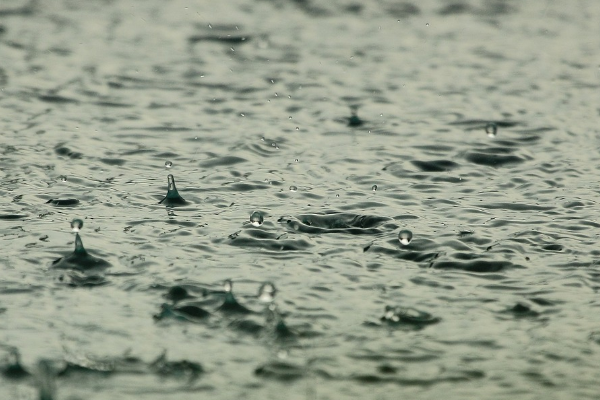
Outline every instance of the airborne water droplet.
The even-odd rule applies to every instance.
[[[250,217],[250,222],[253,226],[258,227],[262,225],[264,220],[264,219],[262,215],[259,211],[256,211],[252,213]]]
[[[261,285],[261,286],[259,290],[258,297],[261,302],[270,303],[274,302],[275,293],[276,295],[276,290],[275,286],[271,283],[270,282],[266,282]]]
[[[170,161],[166,161],[165,164],[165,168],[167,168],[167,169],[172,167],[173,165],[174,164]]]
[[[291,192],[296,192],[298,190],[297,186],[290,186],[289,189]]]
[[[378,187],[377,185],[373,185],[371,189],[372,189],[373,192],[377,191]]]
[[[226,279],[228,280],[225,280],[223,286],[224,286],[224,290],[226,293],[230,293],[232,290],[233,283],[232,282],[230,279]]]
[[[411,242],[413,235],[411,231],[409,230],[404,229],[399,232],[398,237],[399,240],[402,245],[407,245]]]
[[[485,130],[488,136],[489,137],[493,138],[494,137],[497,135],[497,124],[491,122],[486,125]]]
[[[78,232],[82,229],[83,225],[83,221],[80,219],[73,219],[71,222],[71,227],[73,232]]]

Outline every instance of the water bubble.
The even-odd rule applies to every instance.
[[[399,232],[398,237],[399,240],[402,245],[407,245],[411,242],[413,235],[411,231],[409,230],[404,229]]]
[[[62,174],[59,178],[62,182],[66,182],[67,180],[67,176],[63,175]]]
[[[276,293],[276,289],[274,285],[270,282],[266,282],[261,285],[261,286],[259,290],[258,297],[261,302],[270,303],[274,302],[274,298]]]
[[[166,161],[165,164],[165,168],[167,168],[167,169],[172,167],[173,165],[174,164],[170,161]]]
[[[71,227],[73,232],[78,232],[82,229],[83,225],[83,221],[80,219],[73,219],[71,222]]]
[[[298,190],[297,186],[290,186],[289,189],[291,192],[296,192]]]
[[[373,185],[371,189],[372,189],[373,192],[377,191],[378,187],[377,185]]]
[[[262,225],[264,221],[263,215],[258,211],[256,211],[252,213],[250,217],[250,222],[253,226],[258,227]]]
[[[495,123],[491,122],[487,124],[485,128],[485,132],[487,133],[488,137],[490,137],[492,138],[496,136],[497,132],[497,126]]]

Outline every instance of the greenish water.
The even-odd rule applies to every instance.
[[[600,356],[598,209],[600,47],[600,5],[596,2],[517,1],[325,2],[308,1],[35,1],[7,0],[0,3],[0,377],[0,399],[383,399],[406,397],[418,399],[597,399]],[[83,221],[77,240],[69,224],[77,217]],[[167,175],[173,175],[178,195],[168,189]]]

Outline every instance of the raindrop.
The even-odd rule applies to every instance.
[[[404,229],[406,230],[401,230],[398,235],[398,238],[401,244],[404,245],[408,245],[411,241],[413,236],[412,231]]]
[[[264,220],[264,219],[262,215],[259,211],[256,211],[252,213],[250,217],[250,222],[253,226],[258,227],[262,225]]]
[[[269,282],[264,282],[259,289],[258,298],[261,302],[268,303],[273,303],[276,292],[276,290],[275,285]]]
[[[371,189],[372,189],[373,192],[377,191],[378,187],[377,185],[373,185]]]
[[[495,123],[491,122],[487,124],[485,128],[485,131],[489,137],[493,138],[494,137],[497,135],[497,126]]]
[[[291,192],[296,192],[298,190],[297,186],[290,186],[289,189]]]
[[[83,225],[83,221],[80,219],[73,219],[71,222],[71,227],[73,232],[78,232],[82,229]]]
[[[67,176],[63,175],[62,174],[59,178],[62,182],[66,182],[67,180]]]
[[[167,168],[167,169],[172,167],[173,165],[174,164],[170,161],[166,161],[165,164],[165,168]]]

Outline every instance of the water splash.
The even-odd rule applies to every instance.
[[[224,283],[225,298],[223,304],[219,307],[217,311],[226,313],[239,314],[250,314],[253,312],[236,301],[233,291],[233,282],[227,278]]]
[[[485,132],[487,133],[488,137],[492,138],[496,137],[498,128],[497,124],[493,122],[489,122],[485,127]]]
[[[275,286],[270,282],[264,282],[259,289],[258,298],[261,302],[268,303],[272,303],[274,300],[276,292],[277,292]]]
[[[258,227],[262,225],[264,221],[264,218],[261,212],[257,211],[256,211],[252,213],[250,217],[250,222],[253,226]]]
[[[71,269],[81,271],[87,271],[93,269],[106,268],[111,266],[111,264],[104,260],[93,256],[86,251],[79,233],[79,231],[83,225],[82,219],[75,219],[71,222],[71,226],[74,232],[76,232],[75,239],[75,246],[74,250],[71,254],[53,261],[52,267],[58,269]]]
[[[358,106],[352,106],[351,109],[351,116],[346,120],[348,120],[348,124],[346,124],[350,127],[358,127],[363,125],[364,121],[358,117],[357,113],[358,109]]]
[[[406,229],[399,231],[398,237],[399,241],[402,245],[407,245],[412,241],[413,235],[411,231]]]
[[[170,169],[173,165],[174,164],[170,161],[166,161],[165,163],[165,167],[166,169]]]
[[[39,400],[52,400],[56,399],[56,372],[50,361],[46,360],[41,360],[38,364],[37,372],[36,377],[36,381],[38,389],[39,396]]]
[[[71,227],[72,231],[77,233],[78,232],[82,229],[83,225],[83,221],[80,219],[73,219],[71,222]]]
[[[160,204],[164,203],[165,205],[170,206],[184,205],[188,202],[182,198],[179,194],[176,187],[174,178],[172,174],[168,174],[168,190],[167,195],[158,203]]]

